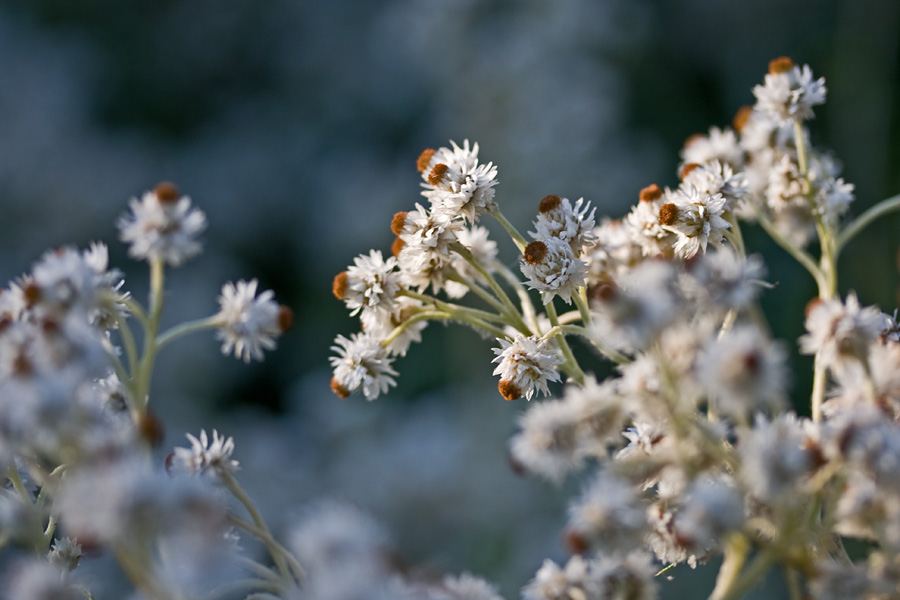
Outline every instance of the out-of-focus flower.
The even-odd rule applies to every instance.
[[[206,229],[206,216],[201,210],[191,207],[191,200],[186,196],[182,196],[177,188],[172,183],[164,182],[157,185],[153,191],[145,193],[140,200],[135,198],[130,201],[131,214],[119,218],[118,225],[122,241],[130,244],[129,255],[136,259],[160,260],[176,267],[200,253],[202,246],[197,237]]]
[[[224,285],[219,299],[220,309],[214,318],[219,328],[217,336],[222,340],[221,352],[227,355],[233,351],[235,356],[249,363],[251,359],[263,360],[263,349],[270,350],[276,347],[276,338],[292,327],[292,314],[289,308],[277,304],[274,300],[274,292],[268,290],[256,296],[258,281],[254,279],[249,282],[238,281],[236,285],[230,282]]]
[[[192,475],[199,475],[211,473],[218,476],[224,473],[231,473],[238,469],[239,462],[230,458],[235,448],[233,438],[221,436],[214,429],[211,442],[205,430],[201,430],[199,439],[191,434],[185,434],[191,444],[191,448],[176,447],[166,460],[166,468],[172,472],[185,472]]]
[[[755,86],[752,92],[757,99],[756,109],[778,123],[814,118],[812,107],[825,102],[826,90],[824,78],[814,79],[810,68],[807,64],[800,68],[790,58],[782,57],[770,61],[769,72],[765,77],[764,84]]]

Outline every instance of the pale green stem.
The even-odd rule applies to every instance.
[[[798,156],[798,164],[801,175],[806,179],[808,172],[807,160],[803,136],[802,121],[799,119],[794,119],[794,130],[795,144]]]
[[[299,581],[305,581],[306,577],[304,571],[288,551],[275,540],[263,518],[252,501],[234,477],[229,472],[225,471],[220,474],[223,484],[241,503],[249,513],[253,522],[252,531],[244,527],[249,532],[254,534],[266,545],[278,570],[285,579],[291,580],[291,570]],[[236,516],[232,516],[232,521],[236,524],[243,523],[251,525]]]
[[[628,364],[633,361],[623,354],[603,344],[585,328],[581,326],[564,324],[562,317],[558,320],[561,324],[559,328],[567,335],[577,335],[586,339],[603,355],[610,360],[618,364]],[[567,313],[570,314],[578,314],[576,313]]]
[[[257,579],[249,578],[240,580],[229,582],[218,587],[204,596],[203,600],[215,600],[218,598],[225,598],[234,597],[235,593],[240,591],[247,592],[262,590],[276,595],[284,593],[283,586],[264,579]]]
[[[217,328],[222,324],[215,314],[211,316],[186,322],[173,327],[159,335],[156,340],[156,350],[157,352],[170,343],[175,340],[186,335],[204,330]]]
[[[823,283],[823,275],[812,257],[802,249],[795,245],[782,235],[768,218],[760,214],[758,217],[758,221],[761,226],[774,241],[786,251],[812,275],[821,289]]]
[[[749,553],[750,547],[749,543],[743,535],[735,532],[726,542],[723,553],[724,559],[717,576],[715,587],[708,600],[723,600],[739,579],[741,571]]]
[[[523,252],[528,243],[522,235],[517,230],[506,218],[502,213],[496,204],[488,213],[498,221],[512,239],[518,248],[519,252]]]
[[[741,598],[749,591],[760,583],[772,566],[774,559],[772,555],[763,549],[754,559],[743,572],[741,576],[725,593],[720,600],[737,600]]]
[[[55,532],[57,523],[56,515],[51,514],[48,519],[48,523],[43,535],[43,541],[45,545],[46,550],[49,551]]]
[[[531,328],[531,333],[537,334],[541,331],[537,320],[537,313],[528,291],[522,283],[508,267],[498,261],[495,261],[495,267],[501,275],[515,290],[518,296],[524,317]]]
[[[503,303],[481,286],[474,282],[463,278],[459,273],[454,271],[452,276],[447,278],[451,280],[467,286],[472,291],[486,302],[501,314],[508,312]],[[400,290],[399,295],[409,295],[406,290]],[[422,295],[425,297],[432,298],[434,297]]]
[[[562,367],[576,382],[583,385],[585,380],[585,374],[579,366],[565,337],[561,332],[555,334],[555,338],[563,355],[565,361]],[[544,306],[552,326],[556,329],[560,327],[557,313],[552,298]]]
[[[461,255],[485,280],[495,295],[502,303],[505,308],[504,311],[511,320],[511,324],[517,329],[523,332],[529,331],[528,327],[524,322],[518,309],[497,281],[481,266],[468,249],[459,242],[451,244],[451,249]]]
[[[587,296],[586,287],[581,285],[573,296],[574,301],[578,310],[581,315],[582,320],[585,326],[590,326],[592,319],[590,312]]]
[[[139,360],[137,350],[137,345],[132,331],[126,318],[117,310],[115,306],[110,307],[105,307],[112,313],[117,324],[119,333],[128,361],[128,372],[132,374],[135,370]],[[120,381],[125,382],[127,378],[123,379],[120,374]]]
[[[257,538],[261,541],[269,548],[271,554],[273,549],[282,556],[287,563],[293,573],[293,578],[290,574],[282,576],[288,581],[303,583],[307,580],[305,571],[289,550],[288,550],[275,539],[268,528],[263,529],[233,514],[229,514],[228,517],[229,522],[236,527],[243,530]]]
[[[900,210],[900,195],[897,195],[883,200],[874,206],[868,209],[855,219],[838,235],[836,243],[836,254],[840,253],[844,247],[849,242],[866,227],[883,215],[896,210]]]
[[[578,310],[573,310],[562,314],[558,316],[559,322],[562,325],[567,325],[579,322],[583,322],[582,315]],[[587,335],[586,333],[583,335]]]
[[[799,583],[798,574],[793,568],[787,567],[783,567],[784,571],[784,574],[790,600],[802,600],[802,594]]]
[[[8,467],[7,476],[15,490],[26,505],[30,507],[33,506],[34,500],[25,487],[15,463],[13,463]]]
[[[504,330],[473,317],[467,317],[461,314],[454,315],[450,313],[442,311],[423,311],[408,318],[399,325],[384,339],[380,341],[381,346],[385,348],[389,345],[407,328],[413,324],[423,321],[430,320],[452,320],[460,323],[467,324],[475,328],[483,330],[495,337],[502,339],[507,336]]]
[[[141,324],[145,329],[149,323],[149,319],[143,307],[136,301],[133,298],[129,297],[120,301],[128,310],[131,315],[133,315]]]
[[[117,547],[114,552],[118,564],[138,590],[153,600],[174,600],[168,591],[159,586],[153,573],[150,563],[145,561],[137,560],[123,547]]]
[[[133,376],[136,408],[139,415],[146,410],[149,397],[150,382],[157,348],[156,346],[159,323],[163,305],[164,293],[164,264],[160,258],[150,258],[150,285],[149,314],[146,326],[143,355],[140,363]]]
[[[464,315],[479,320],[507,324],[509,324],[507,318],[501,315],[449,302],[443,301],[432,296],[406,290],[401,290],[398,294],[422,301],[427,304],[431,304],[440,311],[453,315]]]
[[[654,575],[654,577],[658,577],[665,574],[673,569],[677,566],[677,563],[672,563],[664,567]]]

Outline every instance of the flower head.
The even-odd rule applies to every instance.
[[[685,258],[692,258],[701,250],[706,251],[708,243],[718,246],[722,243],[725,230],[731,226],[722,216],[726,206],[726,198],[721,194],[709,195],[691,186],[690,190],[679,190],[674,196],[674,201],[663,205],[659,212],[659,221],[663,228],[677,234],[677,239],[673,248],[678,256]]]
[[[595,222],[594,215],[596,209],[592,209],[589,202],[585,203],[582,197],[576,201],[574,208],[568,198],[561,198],[555,195],[550,195],[543,198],[540,203],[538,216],[534,223],[536,232],[529,232],[532,237],[537,240],[542,240],[553,237],[566,242],[572,247],[573,253],[577,256],[581,255],[583,247],[592,245],[597,240],[593,234]]]
[[[136,259],[161,260],[173,266],[178,266],[199,253],[202,247],[197,238],[206,228],[206,216],[201,210],[191,207],[191,200],[186,196],[182,196],[174,185],[164,182],[156,186],[153,191],[145,193],[140,200],[135,198],[130,201],[131,214],[121,217],[118,224],[122,241],[130,244],[129,255]]]
[[[167,470],[182,471],[194,475],[206,474],[211,472],[217,475],[233,472],[238,469],[239,463],[231,458],[234,448],[233,438],[221,436],[213,429],[211,444],[205,430],[201,430],[199,439],[191,434],[186,435],[191,444],[191,448],[175,448],[166,461]]]
[[[764,84],[755,86],[752,92],[757,99],[756,109],[778,123],[783,123],[788,121],[809,119],[814,116],[812,107],[825,102],[826,89],[824,78],[814,79],[810,68],[807,64],[801,68],[788,58],[784,57],[771,61],[769,72],[765,77]]]
[[[333,293],[345,303],[353,315],[362,311],[361,319],[367,327],[371,321],[377,321],[378,317],[392,312],[396,295],[400,288],[399,276],[395,269],[397,262],[395,256],[384,260],[380,251],[372,249],[368,256],[361,255],[354,259],[354,264],[334,278]]]
[[[492,374],[500,376],[499,391],[506,400],[513,400],[522,397],[530,400],[536,389],[549,396],[548,381],[560,381],[560,376],[556,368],[563,362],[548,341],[532,336],[526,337],[516,333],[512,339],[498,339],[502,348],[495,348],[494,352],[497,356],[492,362],[499,363]]]
[[[393,377],[399,374],[391,367],[393,359],[388,355],[388,351],[380,345],[379,341],[370,334],[355,334],[350,338],[338,335],[332,348],[339,356],[331,356],[330,361],[334,371],[331,383],[332,390],[340,397],[346,397],[361,390],[367,400],[373,400],[396,384]]]
[[[223,341],[221,349],[224,355],[234,351],[235,357],[240,358],[249,363],[251,358],[262,361],[263,357],[263,349],[272,350],[276,345],[275,339],[290,328],[291,322],[290,310],[286,307],[280,307],[273,299],[274,294],[270,289],[257,296],[256,293],[258,283],[255,278],[249,282],[239,281],[236,285],[230,282],[224,285],[219,300],[221,308],[214,318],[219,327],[218,336]]]
[[[571,296],[580,287],[585,285],[588,269],[587,264],[574,255],[570,244],[558,238],[551,237],[544,240],[537,240],[530,243],[525,249],[520,267],[521,271],[528,279],[528,286],[544,293],[544,303],[550,302],[554,296],[558,296],[566,302],[571,304]]]
[[[452,149],[444,147],[437,150],[428,149],[421,154],[417,165],[425,181],[422,195],[429,199],[434,210],[452,219],[461,217],[472,223],[489,208],[493,201],[497,170],[491,163],[485,164],[478,164],[478,143],[470,147],[467,139],[461,149],[456,143],[451,141]]]

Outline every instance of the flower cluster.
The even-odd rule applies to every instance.
[[[694,567],[721,553],[725,558],[711,598],[738,598],[756,584],[774,564],[787,571],[794,596],[876,598],[892,596],[900,583],[900,488],[894,483],[900,475],[900,347],[896,317],[838,294],[837,259],[848,242],[879,215],[900,208],[900,196],[888,199],[847,224],[842,223],[854,195],[828,152],[811,146],[806,124],[827,94],[824,81],[785,57],[771,61],[764,83],[754,88],[755,105],[740,110],[732,128],[714,128],[685,142],[677,187],[646,185],[624,219],[597,219],[589,203],[551,194],[540,201],[528,242],[502,214],[494,198],[494,168],[477,165],[477,145],[425,151],[419,161],[430,206],[394,216],[395,261],[373,251],[335,279],[335,295],[360,316],[365,333],[337,340],[332,387],[342,398],[360,390],[371,400],[395,384],[394,357],[403,353],[429,320],[453,320],[497,338],[494,361],[500,395],[507,400],[557,395],[527,408],[509,445],[515,468],[557,482],[589,469],[583,493],[571,503],[564,539],[573,555],[563,567],[548,559],[522,593],[527,600],[656,598],[655,572],[684,562]],[[762,259],[747,252],[741,230],[748,222],[757,223],[811,274],[820,292],[806,310],[806,333],[797,342],[798,351],[816,356],[809,418],[797,416],[788,406],[790,344],[772,339],[757,302],[767,287]],[[518,246],[521,277],[495,259],[495,249],[463,242],[465,227],[487,213],[494,218]],[[616,365],[613,375],[601,381],[585,369],[594,358],[579,356],[568,341],[576,336]],[[848,558],[842,543],[846,538],[862,538],[869,546],[863,561]],[[455,302],[471,290],[479,301],[474,307]],[[417,304],[399,313],[400,298]],[[476,270],[462,277],[464,263]]]

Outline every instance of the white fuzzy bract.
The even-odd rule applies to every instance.
[[[805,65],[801,68],[796,65],[786,71],[766,74],[763,85],[754,86],[753,93],[757,100],[755,108],[776,122],[781,123],[797,120],[811,119],[814,115],[811,107],[825,103],[826,90],[824,78],[815,79],[809,66]]]
[[[478,217],[489,209],[493,201],[494,193],[493,188],[496,184],[497,168],[490,163],[478,164],[478,154],[479,148],[476,142],[471,148],[467,139],[461,148],[451,140],[451,148],[443,147],[435,151],[426,151],[420,159],[419,167],[424,181],[422,195],[429,199],[435,212],[442,214],[451,219],[462,218],[470,222],[476,221]]]
[[[388,354],[387,350],[381,346],[378,340],[367,334],[355,334],[349,339],[339,334],[335,341],[336,345],[330,348],[339,355],[329,358],[333,369],[332,389],[340,396],[346,396],[361,391],[368,400],[373,400],[396,384],[393,377],[399,375],[391,366],[393,360]]]
[[[501,392],[507,400],[523,397],[530,400],[536,389],[545,395],[549,395],[548,381],[560,381],[560,375],[556,367],[564,362],[548,341],[532,336],[526,337],[518,333],[511,339],[498,339],[501,348],[494,348],[495,358],[492,362],[499,363],[492,374],[500,376]]]

